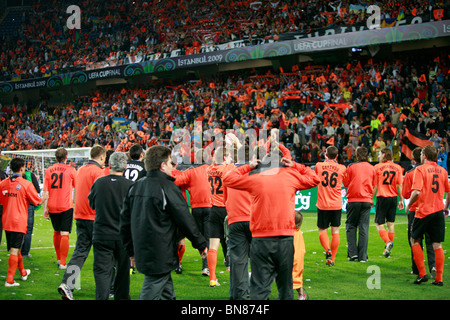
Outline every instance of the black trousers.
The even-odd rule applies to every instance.
[[[76,220],[76,227],[77,237],[76,246],[74,250],[62,280],[62,283],[67,284],[73,290],[75,282],[89,254],[90,250],[92,246],[92,238],[94,221],[88,220]]]
[[[369,231],[370,217],[371,203],[365,202],[349,202],[346,209],[347,211],[346,230],[348,249],[347,247],[348,257],[351,258],[357,256],[360,261],[367,261],[368,259],[367,251],[368,247]]]
[[[175,293],[171,276],[171,272],[159,275],[145,275],[143,283],[141,292],[139,296],[139,300],[176,300]]]
[[[247,300],[249,293],[249,265],[250,251],[252,236],[249,226],[248,220],[243,222],[237,222],[233,223],[228,226],[228,251],[230,259],[230,300]]]
[[[432,243],[428,234],[425,234],[425,241],[427,256],[428,265],[430,273],[431,273],[432,268],[435,267],[435,254],[434,249]],[[408,241],[410,248],[411,246],[411,231],[412,225],[414,218],[415,213],[413,212],[409,212],[408,215]],[[413,257],[412,251],[411,250],[412,269],[413,273],[418,275],[419,273]],[[422,248],[423,250],[423,243],[420,244]]]
[[[210,209],[212,208],[206,207],[201,207],[197,208],[193,208],[192,211],[192,216],[193,216],[198,228],[200,232],[204,237],[207,241],[207,245],[209,248],[209,238],[208,227],[207,229],[210,213]],[[207,259],[202,259],[202,269],[207,268],[208,268],[207,261]]]
[[[250,253],[250,260],[252,273],[250,280],[250,300],[268,300],[271,292],[271,285],[275,279],[279,294],[278,300],[293,300],[293,279],[292,275],[294,255],[293,236],[286,236],[284,237],[259,237],[253,238]]]
[[[111,280],[113,277],[114,289],[114,300],[129,300],[130,276],[129,258],[121,240],[96,240],[93,241],[93,247],[94,257],[93,268],[96,287],[96,300],[108,300],[111,287]]]

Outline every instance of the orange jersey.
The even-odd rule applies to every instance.
[[[224,198],[226,206],[227,214],[227,219],[228,225],[237,222],[250,221],[251,210],[252,204],[251,195],[245,190],[241,190],[225,187],[224,188]]]
[[[3,230],[22,233],[26,234],[28,223],[28,208],[30,203],[36,205],[40,204],[41,200],[32,182],[29,181],[20,176],[16,178],[7,178],[0,183],[0,202],[3,206],[3,214],[2,218]]]
[[[406,173],[404,178],[403,181],[402,191],[402,195],[404,199],[409,199],[411,196],[413,190],[412,189],[412,185],[414,173],[416,168],[413,168]],[[410,206],[409,211],[411,212],[415,212],[417,205],[417,201]]]
[[[48,211],[51,213],[58,213],[66,211],[73,208],[73,189],[75,186],[76,171],[73,167],[63,163],[56,163],[50,167],[45,171],[44,186],[44,191],[48,191],[49,197],[47,203]]]
[[[87,164],[79,168],[77,174],[75,184],[75,200],[74,219],[95,220],[95,211],[90,207],[88,197],[91,188],[96,179],[100,177],[104,176],[104,171],[97,162],[90,160]]]
[[[294,236],[295,230],[295,197],[296,191],[308,189],[314,187],[321,181],[312,169],[296,162],[293,167],[273,167],[260,164],[257,169],[251,170],[249,165],[244,165],[230,171],[225,175],[223,180],[226,187],[247,191],[251,194],[252,206],[250,221],[250,229],[253,237]]]
[[[398,185],[402,185],[403,181],[403,168],[399,165],[391,161],[386,161],[375,165],[376,175],[377,197],[394,197],[399,195],[399,192],[397,188]]]
[[[235,168],[235,164],[216,164],[214,163],[208,167],[207,172],[207,176],[210,187],[210,200],[212,206],[222,207],[226,206],[224,201],[223,190],[223,186],[222,177],[229,171]]]
[[[368,202],[373,203],[373,191],[375,184],[376,180],[375,169],[373,165],[366,161],[362,161],[351,164],[347,167],[347,171],[344,177],[343,182],[344,186],[348,187],[347,194],[348,202]]]
[[[200,165],[200,166],[188,169],[173,177],[177,179],[173,182],[182,188],[189,190],[190,196],[190,200],[191,208],[207,207],[211,207],[211,185],[208,180],[207,171],[210,165]]]
[[[413,178],[412,189],[420,191],[420,195],[416,201],[416,206],[415,217],[419,218],[423,218],[430,214],[437,212],[444,209],[444,203],[443,201],[445,192],[450,192],[450,184],[448,180],[448,174],[446,170],[435,162],[428,161],[415,169]]]
[[[176,169],[172,169],[171,176],[176,179],[179,176],[184,172],[181,171]],[[182,186],[180,186],[181,191],[183,195],[183,196],[187,202],[187,199],[186,188]]]
[[[303,282],[304,260],[304,256],[306,252],[304,238],[301,230],[296,228],[294,236],[294,251],[293,274],[293,289],[298,289],[303,287]]]
[[[321,178],[321,182],[318,186],[318,199],[316,205],[318,209],[323,210],[337,210],[342,209],[342,199],[341,190],[343,178],[346,172],[347,168],[343,165],[338,163],[334,160],[328,160],[324,162],[318,162],[315,167],[315,171],[317,175]]]

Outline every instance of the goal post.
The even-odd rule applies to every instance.
[[[45,170],[55,163],[56,163],[55,154],[56,149],[43,149],[41,150],[28,150],[6,151],[1,152],[2,159],[1,163],[9,162],[13,158],[18,157],[23,158],[26,162],[26,169],[34,173],[40,183],[43,187]],[[88,162],[90,158],[90,147],[86,147],[82,148],[66,148],[68,155],[67,163],[77,169]],[[6,169],[6,173],[10,174]]]

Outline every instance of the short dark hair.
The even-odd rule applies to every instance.
[[[422,149],[422,153],[426,156],[427,160],[436,162],[437,161],[438,153],[437,148],[431,145],[427,145]]]
[[[66,158],[68,154],[67,150],[65,148],[61,147],[57,149],[56,149],[55,153],[55,157],[57,162],[62,162],[67,159]]]
[[[13,158],[10,162],[9,166],[10,166],[11,171],[14,173],[18,173],[21,169],[21,168],[25,166],[25,160],[21,158]]]
[[[415,162],[417,163],[421,163],[421,154],[422,148],[420,147],[415,148],[412,152],[412,155]]]
[[[109,165],[109,161],[110,157],[115,151],[113,149],[110,149],[106,150],[106,156],[105,163],[105,167]]]
[[[381,149],[380,152],[384,154],[384,156],[383,160],[385,161],[389,161],[393,159],[393,155],[392,151],[389,147],[385,147]]]
[[[339,149],[335,146],[329,146],[326,150],[327,157],[330,159],[335,159],[337,156],[339,152]]]
[[[356,148],[356,156],[358,161],[367,161],[368,159],[368,149],[366,147],[360,146]]]
[[[105,155],[106,155],[106,151],[105,148],[99,145],[96,145],[92,147],[90,151],[90,155],[91,159],[98,159],[100,156]]]
[[[295,224],[297,229],[300,229],[303,221],[303,216],[301,212],[297,210],[295,210]]]
[[[129,152],[130,158],[133,160],[139,160],[139,158],[143,152],[143,147],[139,144],[135,144],[131,146]]]
[[[168,148],[164,146],[160,145],[155,145],[148,149],[146,153],[144,162],[146,171],[156,171],[160,170],[161,164],[161,163],[166,162],[170,158],[171,154],[171,150]]]

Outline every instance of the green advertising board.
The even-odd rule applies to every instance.
[[[318,187],[310,189],[301,191],[297,191],[295,198],[295,209],[308,212],[317,212],[317,205],[316,207],[317,199],[317,191]],[[347,196],[347,188],[342,188],[341,192],[342,196],[343,206],[342,211],[346,213],[346,206],[348,201]],[[371,209],[371,213],[375,213],[376,196],[374,196],[373,201],[374,205]],[[397,207],[397,214],[405,214],[405,210],[399,210]]]

